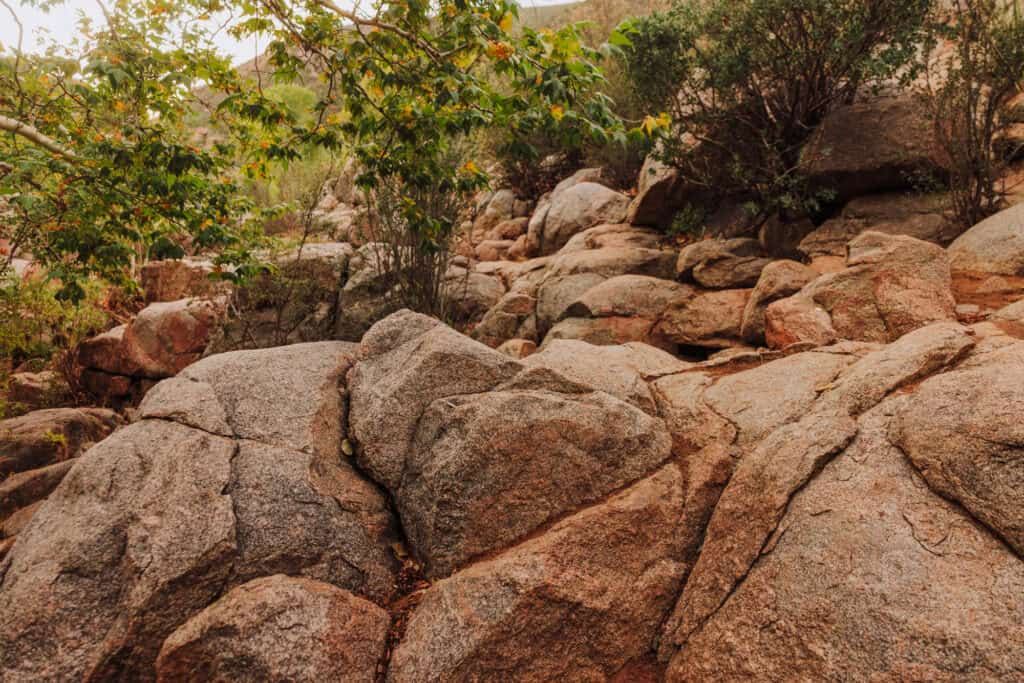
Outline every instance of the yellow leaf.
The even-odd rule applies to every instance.
[[[560,121],[564,118],[565,112],[563,107],[559,105],[554,105],[550,107],[550,112],[552,116],[556,121]]]
[[[512,27],[513,23],[513,17],[511,12],[506,13],[499,23],[499,27],[506,33],[510,31]]]
[[[668,129],[671,124],[672,120],[671,116],[667,112],[663,112],[659,114],[656,120],[658,126],[664,129]]]
[[[658,126],[657,120],[652,116],[649,115],[645,117],[643,122],[641,126],[642,130],[650,136]]]

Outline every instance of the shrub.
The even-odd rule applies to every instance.
[[[925,58],[927,77],[921,90],[926,108],[935,125],[936,137],[950,164],[950,194],[954,216],[965,230],[998,210],[1002,198],[996,184],[1006,165],[1007,156],[996,145],[1011,125],[1008,107],[1024,80],[1024,20],[1017,0],[953,0],[950,8],[938,16]]]
[[[406,186],[396,179],[387,179],[368,192],[367,236],[381,247],[373,253],[371,268],[381,276],[388,310],[406,308],[452,322],[451,308],[446,283],[456,219],[468,213],[470,196],[454,188],[437,188],[432,191]],[[450,149],[446,156],[448,163],[459,165],[465,157],[465,149],[459,143]],[[422,229],[415,229],[410,215],[414,206],[421,217],[426,217],[431,229],[424,235]]]
[[[78,346],[86,339],[106,329],[111,321],[109,297],[111,291],[107,284],[95,279],[87,281],[83,289],[83,297],[77,304],[59,297],[60,285],[39,277],[17,277],[10,271],[0,274],[0,396],[5,395],[9,370],[29,362],[34,362],[37,370],[51,364],[62,377],[71,396],[55,388],[54,398],[77,400],[82,396],[75,360]],[[16,413],[20,407],[3,400],[0,404],[0,415]]]
[[[636,88],[673,116],[670,132],[662,141],[658,154],[662,160],[678,168],[692,186],[715,196],[730,195],[754,202],[762,218],[777,210],[814,211],[818,198],[806,188],[798,173],[801,149],[815,128],[835,105],[849,101],[861,87],[878,83],[899,73],[909,78],[906,68],[922,38],[926,14],[932,0],[692,0],[680,2],[672,9],[625,25],[633,46],[627,49],[629,75]]]

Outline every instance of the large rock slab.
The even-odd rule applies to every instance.
[[[394,592],[397,563],[390,548],[398,536],[384,495],[352,469],[343,455],[346,423],[343,377],[356,347],[338,342],[212,356],[153,390],[139,409],[143,419],[88,450],[42,506],[0,568],[0,667],[11,681],[123,677],[148,680],[165,637],[232,587],[266,574],[285,573],[329,582],[377,601],[387,601]]]
[[[860,418],[858,437],[790,500],[773,535],[758,548],[756,561],[720,605],[707,614],[669,664],[666,681],[725,680],[908,680],[951,681],[1014,680],[1024,675],[1024,653],[1012,644],[1024,639],[1024,600],[1018,587],[1024,582],[1024,562],[962,511],[931,492],[887,436],[894,412],[913,396],[897,396]]]
[[[274,575],[238,586],[177,629],[164,642],[156,666],[157,679],[164,682],[206,680],[229,681],[342,681],[348,683],[373,683],[378,663],[383,655],[390,618],[380,607],[329,584],[313,580]]]
[[[449,397],[433,402],[422,416],[400,486],[391,490],[410,544],[424,564],[428,576],[444,576],[474,558],[506,546],[543,525],[650,473],[670,457],[670,439],[663,422],[604,392],[574,393],[587,390],[577,384],[572,394],[540,389],[509,389],[478,395]]]
[[[992,216],[969,229],[950,245],[948,252],[952,270],[957,273],[983,273],[1016,276],[1024,276],[1024,205],[1017,205]]]
[[[863,195],[895,190],[910,189],[915,178],[930,177],[942,178],[946,176],[948,166],[933,133],[933,127],[927,119],[919,102],[911,96],[873,98],[835,109],[827,116],[801,153],[801,171],[814,186],[833,191],[839,200],[844,201]]]
[[[104,439],[124,422],[122,418],[112,411],[98,408],[60,408],[35,411],[19,417],[0,421],[0,477],[23,471],[32,470],[75,458],[91,445]]]
[[[582,343],[574,349],[593,353],[594,359],[571,359],[561,349],[520,363],[419,315],[401,312],[376,325],[363,341],[360,361],[350,373],[352,435],[356,436],[358,458],[364,469],[391,492],[411,546],[430,576],[443,576],[479,556],[497,550],[549,522],[650,473],[669,457],[670,441],[663,422],[635,406],[640,405],[653,412],[653,401],[637,370],[621,378],[600,367],[605,351]],[[630,351],[636,367],[656,364],[648,352]],[[619,359],[623,371],[631,361]],[[610,395],[609,390],[636,405]]]
[[[681,365],[674,357],[659,349],[639,343],[629,345],[599,346],[576,340],[552,340],[541,352],[530,356],[522,364],[528,368],[546,368],[554,371],[568,380],[602,391],[633,405],[652,415],[657,415],[654,399],[643,375],[676,369]]]
[[[608,500],[564,520],[540,536],[435,584],[425,593],[392,659],[387,681],[394,683],[426,681],[597,681],[612,680],[629,664],[649,654],[663,615],[670,606],[686,566],[679,559],[685,552],[679,531],[682,522],[684,480],[676,465],[671,465]]]
[[[914,400],[904,405],[896,423],[894,442],[903,450],[931,487],[940,494],[959,503],[974,517],[989,527],[1024,557],[1024,421],[1021,417],[1024,406],[1024,343],[1017,343],[989,356],[972,367],[956,369],[925,381],[914,393]]]
[[[851,242],[845,270],[817,278],[794,296],[771,304],[766,311],[766,336],[769,347],[781,348],[796,342],[827,343],[834,339],[880,342],[890,342],[913,330],[936,321],[955,320],[955,305],[952,294],[949,264],[943,248],[908,237],[866,231]]]
[[[704,392],[704,400],[717,414],[729,419],[738,431],[737,439],[742,443],[759,443],[778,427],[802,417],[809,412],[823,388],[831,384],[847,368],[858,359],[855,355],[842,353],[811,352],[794,355],[743,371],[725,376]]]
[[[350,430],[357,443],[357,459],[361,466],[380,483],[393,490],[401,484],[417,427],[423,413],[436,399],[488,391],[501,382],[510,379],[522,369],[519,363],[424,316],[405,311],[389,317],[374,326],[364,337],[361,354],[363,358],[353,369],[349,378],[349,389],[351,393]]]

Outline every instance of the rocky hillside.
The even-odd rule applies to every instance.
[[[817,132],[808,176],[835,187],[843,205],[825,222],[770,223],[749,238],[740,207],[724,207],[708,220],[718,237],[681,244],[658,230],[682,190],[674,172],[649,162],[630,196],[608,188],[599,169],[582,170],[536,202],[505,189],[483,199],[444,281],[459,331],[428,317],[391,307],[381,245],[367,241],[358,224],[359,197],[342,181],[326,195],[318,211],[347,241],[309,245],[282,258],[282,278],[233,291],[211,287],[208,264],[188,260],[150,264],[144,278],[149,305],[132,321],[86,343],[80,354],[86,384],[120,410],[42,409],[0,426],[0,669],[4,681],[74,680],[473,681],[1024,681],[1024,218],[1024,205],[1013,206],[958,236],[939,196],[917,192],[911,178],[945,172],[907,99],[881,98],[841,108]],[[29,397],[38,378],[24,374],[15,383]]]

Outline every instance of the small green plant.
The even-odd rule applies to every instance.
[[[705,210],[699,205],[688,203],[681,209],[676,214],[668,231],[669,235],[674,237],[678,236],[701,237],[704,235],[706,214]]]

